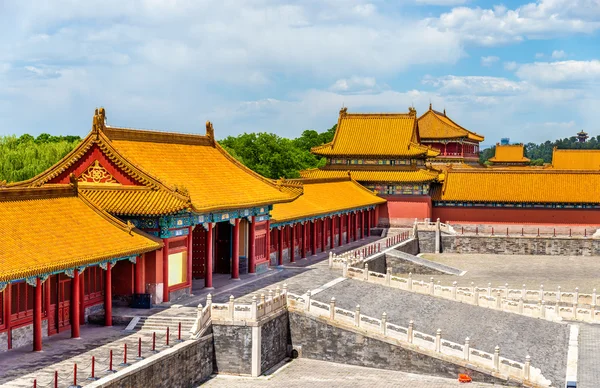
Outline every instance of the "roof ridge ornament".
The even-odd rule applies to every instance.
[[[415,108],[411,106],[412,107],[407,108],[409,109],[409,116],[416,116],[416,110]]]
[[[95,109],[95,114],[94,112],[92,131],[95,135],[96,140],[98,140],[99,131],[100,132],[104,130],[106,126],[106,118],[105,109],[102,107]]]
[[[209,121],[206,121],[206,137],[212,142],[213,146],[215,145],[214,130],[213,124]]]
[[[343,117],[347,115],[347,109],[349,108],[345,107],[342,107],[340,110],[339,115],[340,113],[340,117]]]
[[[75,192],[76,195],[78,191],[78,180],[74,173],[72,171],[69,175],[69,179],[70,183],[73,188]]]

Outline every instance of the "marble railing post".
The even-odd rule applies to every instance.
[[[407,333],[407,340],[409,343],[413,343],[414,320],[410,320],[409,323]]]
[[[335,307],[336,301],[335,297],[332,297],[330,303],[330,318],[331,320],[335,320]]]
[[[360,327],[360,305],[357,305],[355,311],[355,326]]]
[[[436,332],[435,343],[435,350],[436,352],[440,352],[441,350],[441,338],[442,332],[440,328],[438,328]]]
[[[469,361],[470,353],[470,341],[469,337],[466,337],[464,347],[464,359],[467,361]]]
[[[495,371],[499,371],[500,367],[500,349],[498,345],[497,345],[494,350],[493,361],[494,366],[493,367]]]
[[[383,335],[387,335],[387,313],[385,312],[382,313],[381,324],[381,331]]]
[[[235,306],[234,300],[234,296],[232,295],[230,295],[229,300],[229,308],[230,318],[233,322],[234,318]]]

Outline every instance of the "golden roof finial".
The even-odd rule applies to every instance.
[[[429,105],[429,109],[431,112],[432,108],[432,104],[430,101]]]
[[[136,227],[135,226],[130,220],[128,220],[126,226],[127,224],[127,229],[129,234],[131,235],[132,234],[132,230]]]
[[[105,128],[106,120],[105,109],[102,107],[95,109],[95,113],[93,119],[93,123],[92,132],[96,134],[96,135]]]
[[[214,140],[214,130],[213,125],[210,121],[206,121],[206,136],[209,138]]]
[[[70,173],[69,178],[70,183],[73,187],[76,193],[77,193],[78,187],[78,180],[74,173]]]
[[[340,116],[342,116],[342,117],[346,115],[347,113],[347,107],[342,107],[340,110]]]
[[[446,109],[444,107],[443,113],[445,117],[446,115]]]
[[[412,107],[407,108],[409,109],[409,115],[414,116],[416,116],[416,110],[415,108],[411,106]]]

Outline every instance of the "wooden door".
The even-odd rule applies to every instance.
[[[64,274],[60,274],[58,277],[57,287],[58,285],[57,294],[57,319],[56,324],[58,332],[70,329],[70,311],[71,289],[71,279]]]
[[[192,278],[197,279],[201,279],[205,277],[206,244],[206,236],[207,232],[200,224],[194,228],[192,238]]]

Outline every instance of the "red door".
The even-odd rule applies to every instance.
[[[204,278],[205,274],[206,243],[206,231],[200,224],[194,228],[192,238],[192,278],[197,279]]]
[[[58,275],[56,294],[56,330],[59,332],[67,330],[71,328],[71,279],[67,276],[63,274]]]

